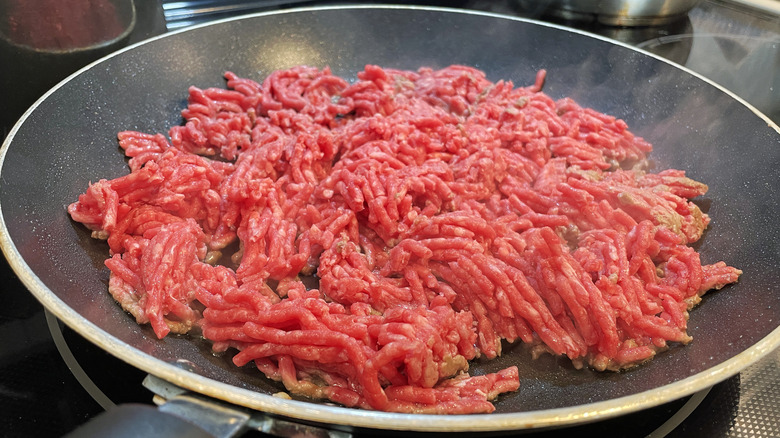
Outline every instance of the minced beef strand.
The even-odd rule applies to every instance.
[[[503,342],[526,342],[532,354],[566,355],[575,365],[616,371],[640,364],[674,343],[688,343],[687,314],[705,292],[735,282],[742,272],[721,262],[702,266],[698,253],[688,245],[700,238],[710,219],[690,199],[704,194],[708,187],[675,169],[649,173],[646,159],[652,145],[632,134],[622,120],[580,106],[571,99],[554,100],[542,92],[545,72],[541,70],[532,86],[518,87],[507,81],[490,82],[482,71],[463,66],[403,72],[369,65],[351,83],[325,69],[301,66],[272,73],[261,83],[226,72],[227,89],[191,87],[183,125],[171,127],[168,135],[121,131],[118,136],[132,172],[125,176],[93,183],[67,211],[109,244],[110,294],[141,324],[149,323],[157,336],[191,332],[212,341],[214,352],[233,352],[236,366],[251,364],[295,394],[365,409],[419,413],[486,413],[494,410],[491,399],[520,387],[517,366],[489,375],[469,376],[469,360],[500,356]]]

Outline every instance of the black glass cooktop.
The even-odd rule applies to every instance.
[[[3,436],[62,436],[72,431],[107,409],[118,404],[137,403],[152,405],[152,393],[142,386],[145,374],[95,347],[48,315],[2,260],[0,264],[3,304],[0,308],[0,332],[4,341],[0,347],[0,422]],[[581,19],[576,21],[525,8],[517,1],[413,2],[419,4],[465,8],[547,20],[601,34],[657,54],[704,75],[737,94],[776,122],[780,122],[780,21],[776,12],[777,0],[751,2],[703,1],[687,15],[662,26],[612,27]],[[568,433],[589,433],[613,436],[684,437],[780,437],[780,351],[776,351],[741,373],[709,389],[677,401],[635,414],[564,430]],[[207,0],[166,2],[137,2],[140,24],[129,42],[138,41],[169,30],[226,16],[256,11],[326,3],[306,1],[232,1]],[[0,133],[4,138],[15,121],[45,88],[32,94],[12,93],[13,84],[2,83],[3,118]],[[43,87],[49,87],[72,71],[50,72]],[[546,431],[523,436],[557,436],[562,431]],[[15,60],[2,58],[2,65]],[[262,435],[259,431],[247,435]]]

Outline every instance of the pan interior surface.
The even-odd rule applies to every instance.
[[[11,132],[2,151],[0,177],[1,244],[10,263],[34,295],[62,320],[90,340],[133,365],[185,387],[241,405],[310,421],[381,428],[442,431],[500,430],[571,424],[651,407],[695,392],[733,375],[780,344],[780,296],[776,282],[780,275],[780,228],[775,225],[780,201],[780,140],[776,126],[725,91],[698,76],[649,55],[611,41],[536,22],[497,16],[428,8],[346,7],[300,10],[243,17],[166,35],[109,56],[65,81],[39,101]],[[535,361],[522,345],[507,346],[500,359],[472,363],[471,374],[483,374],[516,364],[520,370],[520,390],[499,398],[494,415],[434,417],[368,412],[303,401],[277,399],[270,395],[283,389],[250,368],[234,368],[229,357],[212,355],[206,342],[173,335],[159,341],[147,326],[139,326],[108,295],[107,245],[91,238],[88,230],[70,220],[65,209],[91,182],[123,176],[128,170],[116,140],[117,131],[167,132],[168,127],[180,124],[188,87],[225,87],[225,71],[260,81],[272,71],[302,65],[331,68],[334,74],[351,79],[368,64],[397,69],[440,68],[458,63],[486,71],[489,80],[511,80],[517,86],[531,85],[538,70],[548,70],[544,91],[553,98],[571,97],[580,104],[625,120],[632,131],[655,146],[651,157],[658,169],[676,168],[709,185],[708,195],[696,201],[713,220],[698,247],[703,264],[722,260],[744,271],[740,283],[709,293],[691,314],[689,332],[695,340],[687,346],[674,346],[645,365],[617,374],[574,369],[567,361],[547,355]]]

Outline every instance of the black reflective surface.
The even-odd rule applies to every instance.
[[[659,157],[661,164],[689,168],[702,174],[717,190],[729,188],[735,175],[756,171],[756,177],[742,182],[747,192],[769,197],[756,200],[714,199],[715,208],[731,209],[731,213],[709,212],[720,217],[714,221],[714,228],[736,228],[749,216],[759,214],[761,230],[766,231],[773,246],[759,248],[749,247],[732,254],[756,272],[778,268],[772,257],[777,254],[777,229],[765,214],[777,210],[777,197],[771,189],[777,188],[777,146],[777,139],[766,133],[765,141],[775,148],[763,156],[763,177],[752,164],[722,169],[720,163],[728,157],[711,160],[712,149],[692,149],[686,145],[697,143],[702,136],[709,140],[727,136],[733,126],[755,123],[752,115],[739,107],[713,118],[712,122],[702,124],[700,108],[711,106],[729,106],[729,100],[719,95],[698,94],[704,85],[685,77],[678,86],[685,86],[691,97],[679,101],[675,117],[668,117],[662,104],[668,101],[659,97],[639,106],[625,104],[648,90],[641,88],[614,87],[614,83],[635,84],[658,79],[669,67],[652,64],[650,70],[645,69],[647,61],[621,48],[611,48],[605,52],[606,56],[595,59],[589,57],[594,47],[579,47],[561,55],[519,67],[508,61],[497,61],[484,51],[454,54],[452,62],[468,62],[490,71],[493,78],[511,77],[519,84],[531,81],[534,70],[543,67],[553,72],[546,91],[554,95],[568,95],[600,110],[622,115],[642,135],[665,144],[671,143]],[[64,433],[103,409],[73,376],[53,343],[40,307],[16,280],[4,264],[5,279],[3,289],[13,296],[2,314],[2,329],[17,341],[2,347],[2,401],[4,422],[12,424],[9,434],[13,436],[56,435]],[[174,88],[182,83],[200,82],[199,86],[221,85],[220,75],[226,62],[204,63],[203,46],[182,41],[177,46],[186,68],[167,80],[171,96],[137,101],[140,113],[146,114],[161,105],[160,118],[141,123],[135,118],[114,121],[111,126],[103,126],[105,140],[111,139],[116,130],[125,128],[159,130],[176,121],[175,112],[182,103],[183,89]],[[75,357],[85,358],[81,362],[97,365],[87,373],[97,377],[100,370],[112,370],[107,379],[95,377],[97,383],[116,402],[132,401],[147,394],[138,388],[137,377],[143,373],[116,360],[100,350],[91,351],[90,345],[66,329],[66,337],[71,345],[82,345],[73,348]],[[259,51],[265,58],[248,63],[252,66],[235,72],[249,76],[260,74],[271,65],[292,65],[304,60],[322,61],[342,52],[338,46],[325,44],[314,52],[306,52],[304,46],[298,45],[283,50]],[[584,427],[592,431],[607,431],[622,427],[634,432],[651,430],[686,400],[675,401],[642,415]],[[63,152],[52,158],[58,171],[45,187],[47,192],[34,194],[50,200],[49,205],[62,203],[52,191],[66,191],[75,193],[84,188],[79,184],[60,187],[64,174],[70,173],[70,152]],[[744,317],[776,318],[771,309],[778,309],[776,289],[767,283],[758,287],[767,296],[748,300],[739,305]],[[738,336],[730,327],[704,321],[702,330],[714,330],[718,339],[724,337],[738,348],[748,347],[762,333],[755,333],[748,338]],[[705,349],[703,355],[693,352],[670,362],[671,366],[682,363],[701,369],[729,357],[730,352],[716,352],[713,358]],[[421,62],[419,53],[398,53],[390,49],[376,55],[394,63],[399,68],[416,68]],[[86,84],[97,86],[96,96],[83,96],[76,102],[63,101],[55,107],[80,107],[85,116],[98,100],[102,82],[93,78]],[[62,223],[47,222],[45,213],[31,207],[22,211],[22,222],[29,221],[47,229],[60,227],[56,233],[63,233]],[[704,250],[719,254],[720,246],[743,242],[748,236],[717,236],[708,236]],[[707,426],[717,426],[724,421],[708,421],[685,429],[696,436],[725,436],[729,431],[722,425],[717,429],[702,429]],[[500,26],[491,28],[493,38],[498,41],[496,50],[509,52],[517,42],[502,39],[505,34]],[[80,171],[88,179],[107,175],[105,167],[100,159]],[[140,63],[116,65],[130,76],[137,76],[150,66]],[[612,387],[587,387],[590,398],[608,397]],[[669,134],[669,129],[682,124],[697,127],[681,137]],[[541,398],[550,393],[550,386],[543,383],[530,387]],[[619,67],[608,80],[600,79],[605,67],[603,62]],[[13,171],[19,174],[36,174],[35,165],[23,165]],[[239,41],[229,38],[220,43],[222,50],[235,49]],[[569,37],[556,35],[553,40],[543,39],[548,43],[565,46]],[[713,410],[702,414],[703,419],[716,413],[719,420],[734,414]],[[740,377],[735,377],[716,387],[732,388]],[[718,307],[728,291],[708,300]],[[360,29],[366,24],[357,22],[345,23],[337,25]],[[729,154],[740,155],[735,143],[725,147]],[[158,55],[151,63],[169,62],[169,56]],[[595,87],[589,92],[577,88],[582,82]],[[109,302],[93,307],[97,313],[110,306]],[[524,57],[534,60],[533,49],[525,49]],[[408,24],[412,27],[431,24],[425,20]],[[118,151],[112,150],[105,154],[106,159],[115,158]],[[132,83],[130,79],[116,85],[121,89]],[[54,112],[40,115],[44,120],[55,117]],[[120,159],[115,168],[116,173],[124,170]],[[64,228],[64,232],[77,235],[80,231]],[[87,263],[99,265],[98,255]],[[343,66],[340,72],[348,73],[352,67]],[[646,49],[653,51],[656,46],[648,44]],[[128,389],[115,385],[120,380]],[[123,378],[116,380],[113,369]],[[46,242],[30,241],[31,246]],[[705,10],[717,6],[704,4]],[[13,198],[18,204],[27,200]],[[708,431],[718,430],[715,434],[703,434]],[[641,425],[640,417],[649,424]],[[444,39],[445,35],[433,36]]]

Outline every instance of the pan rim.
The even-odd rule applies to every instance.
[[[59,299],[32,271],[16,249],[6,233],[1,233],[0,244],[9,263],[22,281],[47,310],[86,339],[117,358],[137,368],[180,387],[223,401],[255,410],[262,414],[272,414],[299,420],[331,425],[402,431],[433,432],[476,432],[526,430],[577,425],[611,418],[632,413],[686,397],[723,381],[753,364],[780,347],[780,326],[749,348],[719,364],[699,373],[663,386],[631,395],[593,403],[535,411],[466,415],[401,414],[397,413],[362,410],[318,403],[284,399],[238,387],[196,374],[142,352],[102,330]],[[4,218],[0,210],[0,229],[5,229]]]
[[[717,365],[694,375],[651,390],[604,401],[547,410],[473,415],[452,415],[402,414],[361,410],[278,398],[231,385],[198,375],[156,358],[129,345],[104,331],[69,307],[35,275],[20,253],[9,235],[3,212],[0,207],[0,246],[11,267],[28,290],[54,315],[81,335],[104,350],[135,367],[179,386],[211,397],[271,414],[318,423],[373,429],[404,430],[427,432],[471,432],[531,429],[566,426],[611,418],[645,409],[684,397],[723,381],[756,362],[780,346],[780,326],[749,348]],[[224,19],[170,32],[126,47],[84,67],[66,78],[38,99],[21,117],[8,134],[0,150],[0,177],[7,153],[19,128],[40,105],[67,82],[104,61],[139,46],[174,35],[222,23],[272,15],[335,10],[379,9],[439,11],[467,15],[478,15],[534,24],[579,34],[618,45],[662,61],[705,81],[744,105],[780,134],[780,127],[746,101],[715,82],[680,65],[638,48],[604,37],[575,29],[535,20],[485,12],[465,11],[452,8],[384,5],[359,5],[294,8],[288,10],[256,13]]]

